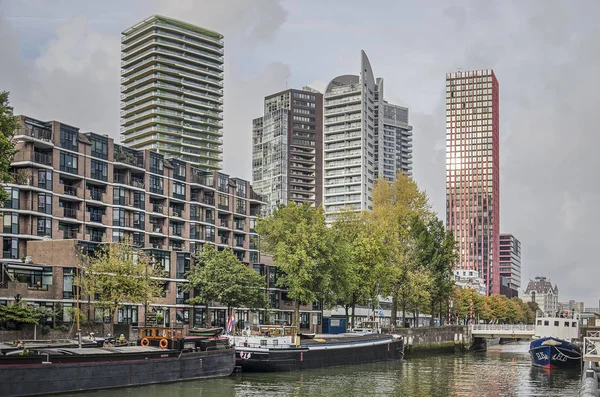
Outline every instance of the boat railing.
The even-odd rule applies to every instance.
[[[531,331],[535,329],[535,326],[531,324],[473,324],[472,327],[473,330],[488,331],[506,330],[507,331],[515,330],[526,331]]]

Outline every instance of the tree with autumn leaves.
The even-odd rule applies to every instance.
[[[525,302],[518,297],[508,298],[503,295],[482,296],[468,288],[466,289],[455,289],[453,293],[452,298],[455,303],[454,310],[458,312],[458,318],[463,320],[467,319],[470,314],[471,307],[471,299],[473,302],[473,318],[475,322],[482,320],[487,322],[493,320],[502,323],[522,323],[533,324],[536,317],[536,313],[539,308],[535,302]]]
[[[354,320],[354,308],[358,305],[369,305],[375,311],[379,296],[392,296],[392,323],[396,322],[396,312],[400,307],[405,319],[407,311],[413,313],[442,311],[453,291],[452,271],[456,255],[454,237],[446,229],[430,208],[426,194],[419,190],[415,182],[405,174],[400,173],[392,184],[382,179],[376,182],[373,192],[373,211],[361,211],[351,208],[337,213],[331,227],[327,227],[322,207],[314,208],[307,204],[299,205],[292,203],[275,210],[272,216],[259,220],[257,229],[261,237],[261,250],[273,256],[274,262],[284,273],[279,285],[288,289],[288,295],[297,301],[296,315],[298,319],[299,305],[322,299],[327,306],[342,305],[348,318],[350,309]]]

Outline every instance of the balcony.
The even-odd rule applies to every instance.
[[[224,237],[220,237],[220,244],[227,245],[229,244],[229,238]]]
[[[77,230],[73,229],[64,229],[63,232],[63,239],[77,239],[79,238],[79,234]]]
[[[49,166],[53,165],[52,164],[52,156],[50,155],[45,154],[37,152],[34,152],[32,158],[33,156],[32,160],[33,162]]]
[[[207,205],[214,206],[214,197],[208,196],[203,196],[202,200],[202,204],[203,203]]]
[[[157,233],[164,234],[163,231],[163,225],[154,223],[150,225],[152,226],[151,227],[152,233]]]
[[[77,196],[77,189],[75,186],[69,185],[64,185],[64,194],[67,195],[73,196]]]
[[[229,228],[229,222],[226,220],[220,219],[219,225],[222,227]]]
[[[170,210],[170,215],[174,217],[178,217],[181,218],[183,213],[183,209],[171,207]]]
[[[66,208],[66,207],[62,209],[64,210],[63,215],[65,218],[69,218],[76,219],[77,217],[77,209],[70,208]]]
[[[145,188],[145,184],[143,179],[132,177],[131,178],[131,184],[132,186],[138,188],[143,189]]]
[[[127,175],[118,173],[114,173],[113,178],[113,182],[115,183],[124,184],[128,185],[129,184],[128,180]]]
[[[117,151],[115,151],[114,154],[114,161],[117,162],[141,168],[143,168],[143,159],[138,156],[136,156],[131,153],[125,153]]]
[[[19,135],[23,135],[48,142],[52,143],[52,131],[39,128],[40,127],[30,127],[28,128],[20,128],[15,131],[15,136]]]
[[[164,212],[163,205],[159,204],[152,204],[152,212],[155,213],[159,214],[164,215]]]
[[[90,199],[93,200],[99,201],[103,201],[103,192],[98,190],[90,190]]]
[[[96,213],[90,212],[89,220],[90,222],[103,223],[103,215],[100,213]]]

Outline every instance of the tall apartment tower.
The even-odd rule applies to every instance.
[[[499,86],[493,70],[484,70],[450,73],[446,74],[446,193],[447,227],[454,232],[459,248],[459,261],[456,268],[478,271],[487,286],[487,294],[500,294],[499,255]]]
[[[221,168],[222,152],[223,54],[223,38],[221,34],[173,19],[154,15],[122,32],[121,79],[121,141],[132,148],[153,150],[169,157],[190,162],[206,170],[217,170]]]
[[[508,281],[508,286],[516,297],[521,286],[521,243],[513,234],[500,234],[499,241],[499,271],[500,277],[504,278]]]
[[[372,210],[372,190],[376,178],[382,177],[390,181],[394,180],[398,171],[412,174],[412,128],[408,124],[408,108],[390,104],[384,100],[383,89],[383,78],[376,79],[366,53],[361,51],[361,71],[359,75],[344,75],[336,77],[328,84],[324,97],[324,208],[328,220],[332,220],[333,214],[341,210],[352,207],[358,210]]]
[[[266,97],[264,104],[264,116],[253,120],[253,179],[256,192],[261,195],[267,204],[264,208],[265,213],[269,214],[280,204],[309,202],[314,206],[320,205],[322,201],[323,100],[322,94],[305,86],[302,90],[289,89]]]

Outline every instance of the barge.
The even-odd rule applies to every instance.
[[[404,347],[403,338],[393,335],[375,334],[363,335],[351,334],[311,336],[307,338],[295,335],[295,327],[261,326],[259,335],[246,335],[239,337],[229,337],[236,350],[236,365],[241,367],[243,372],[268,372],[301,370],[355,364],[363,364],[372,362],[403,359],[404,353]]]
[[[192,337],[184,337],[166,328],[151,327],[153,328],[141,328],[137,346],[75,348],[77,347],[40,347],[15,349],[11,351],[4,350],[0,356],[0,396],[30,396],[144,385],[169,382],[230,376],[235,366],[234,348],[230,347],[226,338]]]

